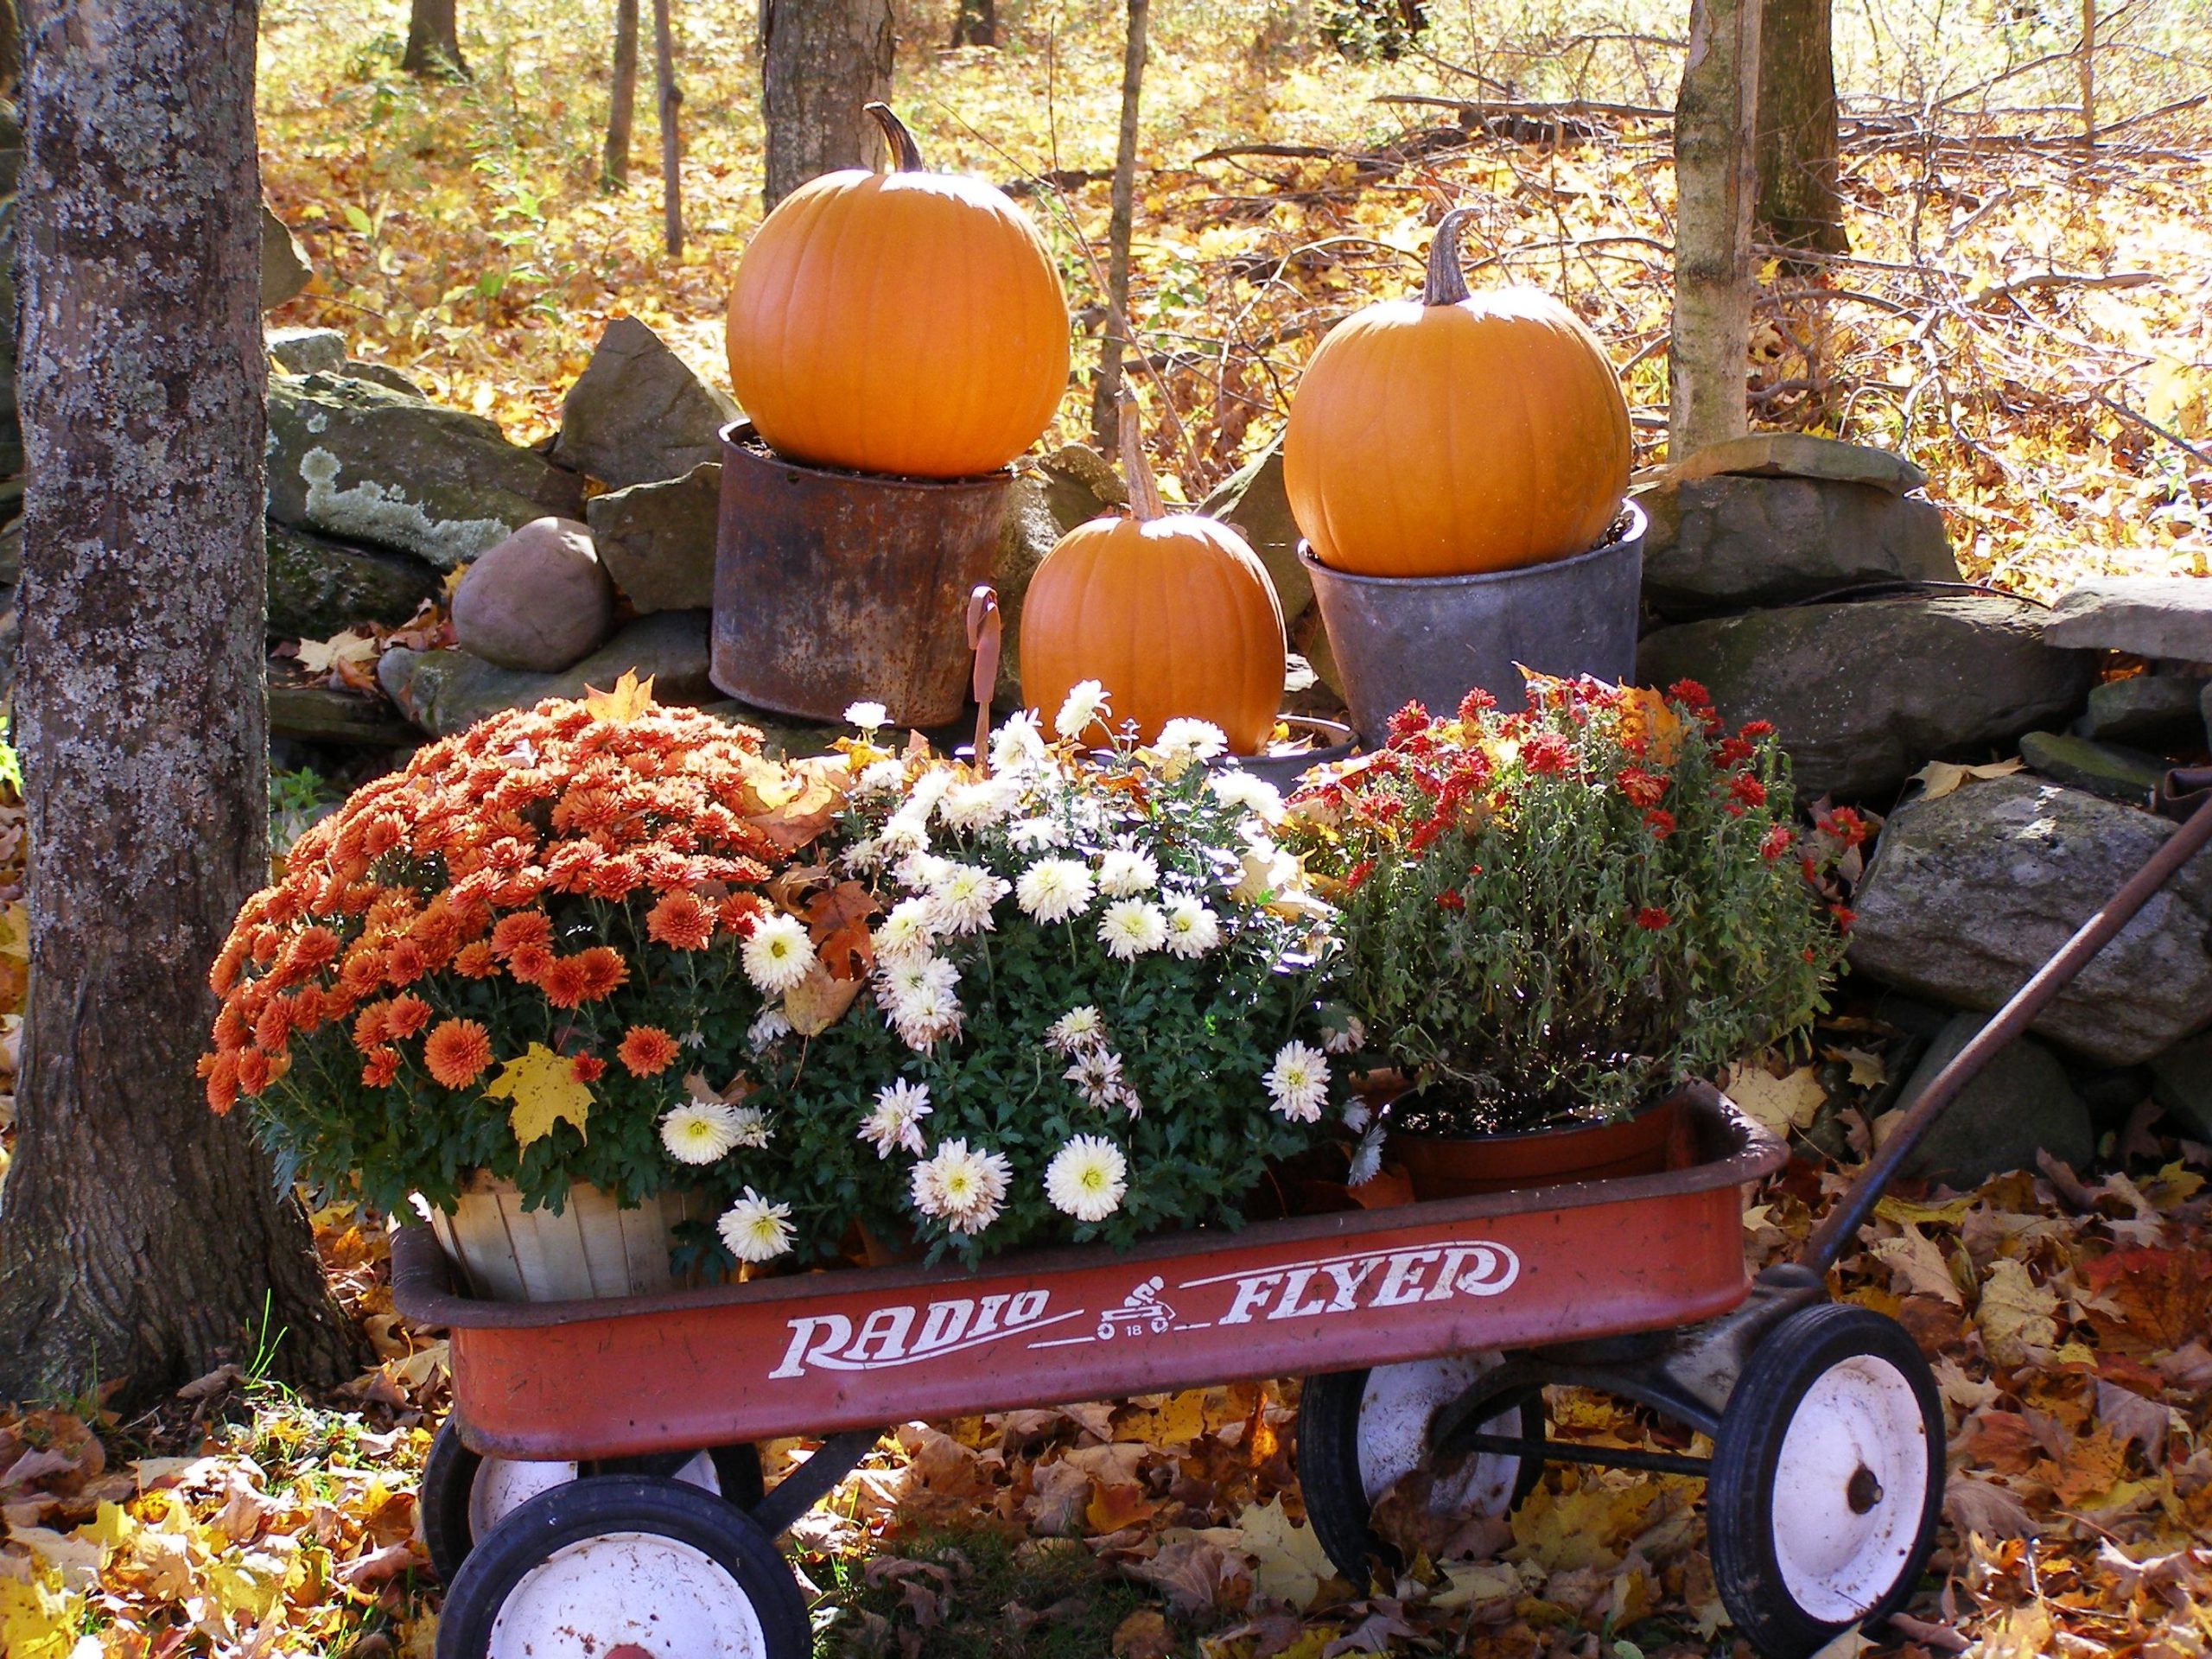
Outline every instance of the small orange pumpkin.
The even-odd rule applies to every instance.
[[[1001,468],[1034,442],[1052,418],[1068,380],[1070,321],[1053,261],[1032,223],[1006,194],[982,181],[925,173],[912,136],[883,104],[868,105],[893,149],[894,171],[840,170],[812,180],[779,202],[757,232],[740,262],[728,306],[727,336],[732,387],[741,406],[770,447],[795,461],[873,473],[940,478],[982,475]]]
[[[1039,563],[1024,598],[1020,630],[1020,670],[1024,697],[1050,721],[1076,683],[1095,679],[1106,689],[1113,725],[1134,721],[1141,741],[1155,740],[1168,719],[1190,716],[1218,725],[1238,755],[1262,750],[1280,710],[1285,675],[1285,634],[1279,601],[1263,566],[1240,535],[1212,518],[1188,512],[1166,514],[1146,460],[1134,401],[1121,407],[1121,444],[1133,516],[1095,518],[1067,533]]]
[[[1469,209],[1446,213],[1434,236],[1421,297],[1370,305],[1335,327],[1317,351],[1294,395],[1285,440],[1284,483],[1294,516],[1316,559],[1350,574],[1398,577],[1460,575],[1510,569],[1567,557],[1592,548],[1617,515],[1629,480],[1631,452],[1629,414],[1612,366],[1593,334],[1559,302],[1535,289],[1515,289],[1471,296],[1459,267],[1458,233]]]

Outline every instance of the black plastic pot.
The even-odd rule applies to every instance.
[[[765,448],[748,423],[724,429],[709,673],[715,686],[756,708],[831,722],[856,700],[882,702],[894,728],[929,728],[956,720],[968,700],[971,658],[964,627],[970,590],[991,578],[1013,472],[944,480],[859,474],[793,462]]]
[[[1418,701],[1437,715],[1450,715],[1468,690],[1479,686],[1510,712],[1525,706],[1522,667],[1563,678],[1586,674],[1616,684],[1631,678],[1635,664],[1646,516],[1630,501],[1614,538],[1584,554],[1553,563],[1498,572],[1444,577],[1376,577],[1344,573],[1323,565],[1302,543],[1299,556],[1310,575],[1355,724],[1370,747],[1385,743],[1389,718],[1408,702]]]

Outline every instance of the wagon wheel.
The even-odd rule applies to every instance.
[[[1855,1624],[1882,1620],[1910,1597],[1933,1542],[1943,1492],[1943,1421],[1937,1388],[1923,1355],[1898,1324],[1865,1307],[1825,1303],[1795,1313],[1769,1332],[1750,1357],[1728,1402],[1718,1432],[1707,1496],[1708,1548],[1720,1597],[1733,1621],[1766,1659],[1806,1659]]]
[[[474,1543],[511,1511],[537,1494],[576,1478],[579,1466],[573,1461],[529,1461],[483,1457],[465,1446],[454,1418],[448,1417],[435,1436],[421,1476],[418,1509],[426,1552],[438,1580],[449,1585]],[[764,1482],[757,1449],[744,1442],[689,1456],[673,1453],[664,1459],[622,1460],[622,1466],[594,1465],[591,1471],[667,1474],[723,1496],[747,1510],[760,1502]]]
[[[675,1478],[587,1475],[550,1490],[522,1504],[479,1543],[451,1584],[435,1636],[439,1659],[807,1659],[810,1639],[805,1606],[794,1578],[761,1526],[725,1500]]]
[[[1308,1520],[1330,1560],[1356,1586],[1366,1582],[1370,1555],[1393,1560],[1396,1554],[1375,1535],[1369,1523],[1373,1505],[1390,1486],[1428,1457],[1430,1424],[1499,1362],[1496,1355],[1475,1353],[1315,1376],[1303,1382],[1295,1433],[1299,1477]],[[1484,1452],[1468,1458],[1456,1478],[1440,1484],[1431,1497],[1440,1513],[1501,1516],[1509,1512],[1541,1475],[1541,1459]],[[1480,1425],[1483,1432],[1535,1440],[1543,1437],[1545,1418],[1540,1396],[1508,1405]]]

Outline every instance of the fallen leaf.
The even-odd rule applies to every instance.
[[[518,1146],[525,1148],[550,1132],[556,1122],[566,1121],[584,1135],[592,1100],[590,1089],[575,1078],[570,1060],[541,1043],[533,1042],[523,1056],[505,1062],[486,1089],[486,1097],[511,1099],[510,1123]]]
[[[1729,1075],[1725,1092],[1751,1117],[1778,1136],[1808,1128],[1827,1102],[1827,1095],[1813,1066],[1802,1066],[1777,1079],[1759,1064],[1735,1067]]]
[[[338,671],[342,664],[358,665],[372,662],[378,652],[377,641],[370,634],[347,630],[322,641],[302,640],[297,646],[297,659],[302,668],[313,675],[327,675]]]
[[[1237,1516],[1242,1535],[1237,1548],[1252,1561],[1255,1594],[1302,1610],[1309,1607],[1319,1596],[1321,1585],[1337,1573],[1311,1528],[1296,1525],[1283,1513],[1279,1498],[1267,1503],[1249,1505]]]
[[[2049,1287],[2035,1284],[2021,1262],[2003,1257],[1992,1263],[1981,1293],[1974,1319],[1992,1360],[2012,1368],[2029,1363],[2035,1351],[2050,1349],[2056,1342],[2058,1298]]]
[[[1907,779],[1908,784],[1916,782],[1923,785],[1918,799],[1933,801],[1952,793],[1969,780],[1986,780],[2009,776],[2024,770],[2024,762],[2017,758],[2005,761],[1979,766],[1965,766],[1942,761],[1933,761]]]
[[[859,977],[838,977],[818,961],[810,970],[805,978],[785,994],[784,1013],[793,1031],[802,1037],[812,1037],[835,1025],[855,1002],[863,982]]]
[[[632,670],[626,670],[611,690],[601,690],[587,686],[583,702],[588,712],[597,719],[618,724],[627,723],[654,709],[655,705],[652,695],[655,677],[649,676],[640,683]]]

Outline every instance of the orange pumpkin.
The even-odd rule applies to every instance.
[[[885,105],[868,105],[893,148],[894,171],[838,170],[810,181],[780,201],[763,223],[741,259],[728,306],[727,339],[733,391],[765,442],[791,460],[873,473],[948,479],[993,473],[1027,448],[1050,423],[1068,380],[1069,321],[1061,283],[1035,227],[1007,195],[982,181],[925,173],[913,138]]]
[[[1075,684],[1094,679],[1105,687],[1113,725],[1134,721],[1141,741],[1152,741],[1172,717],[1198,717],[1220,727],[1236,753],[1252,754],[1263,748],[1281,707],[1285,671],[1285,629],[1273,583],[1249,546],[1228,525],[1194,513],[1166,514],[1145,458],[1134,402],[1124,401],[1121,411],[1122,460],[1130,486],[1132,517],[1104,517],[1077,526],[1061,539],[1038,568],[1024,598],[1020,630],[1020,661],[1024,696],[1049,722]]]
[[[1593,334],[1558,302],[1534,289],[1516,289],[1471,296],[1459,267],[1458,233],[1468,209],[1446,213],[1433,237],[1425,289],[1419,299],[1376,303],[1336,326],[1315,353],[1293,398],[1285,442],[1284,482],[1293,513],[1315,558],[1334,569],[1375,576],[1439,576],[1505,569],[1567,557],[1594,547],[1618,513],[1630,480],[1630,416],[1613,368]]]

